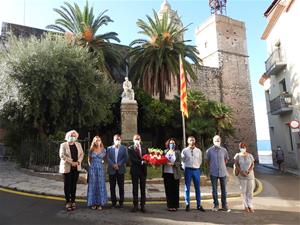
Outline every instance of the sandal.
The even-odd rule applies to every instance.
[[[249,211],[250,213],[254,213],[254,209],[249,207]]]
[[[76,203],[74,201],[71,205],[72,210],[75,210],[76,208]]]
[[[103,207],[99,206],[98,205],[97,210],[101,211],[103,209],[101,208]]]
[[[71,203],[68,202],[65,207],[67,211],[71,211],[72,210]]]
[[[90,207],[92,210],[96,210],[97,208],[98,207],[94,205]]]

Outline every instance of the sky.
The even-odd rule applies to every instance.
[[[245,22],[247,38],[247,42],[250,70],[250,76],[256,124],[257,140],[270,140],[269,136],[268,121],[266,109],[265,97],[263,88],[259,85],[258,80],[265,71],[265,62],[267,59],[267,50],[265,41],[261,40],[261,36],[267,23],[266,19],[263,14],[273,0],[227,0],[227,16]],[[94,7],[94,13],[97,15],[104,10],[108,10],[106,14],[115,21],[100,29],[100,33],[113,31],[117,32],[122,44],[127,45],[133,40],[141,37],[138,33],[139,30],[136,24],[138,19],[146,20],[146,15],[153,15],[153,10],[158,11],[163,0],[89,0],[89,4]],[[58,8],[63,5],[65,0],[0,0],[0,28],[3,22],[8,22],[44,29],[46,25],[53,24],[59,15],[53,11],[53,8]],[[195,45],[195,30],[200,25],[210,16],[210,9],[208,4],[208,0],[168,0],[173,10],[176,10],[182,21],[184,26],[190,24],[184,38],[186,40],[191,40],[190,44]],[[75,2],[82,7],[86,0],[66,0],[71,3]]]

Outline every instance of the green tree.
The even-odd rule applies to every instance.
[[[187,133],[196,136],[200,141],[201,147],[205,149],[210,145],[212,137],[217,134],[218,134],[225,138],[229,136],[233,135],[234,131],[233,125],[232,112],[231,108],[219,102],[208,100],[204,94],[200,92],[196,91],[188,91],[188,99],[189,117],[186,123],[187,125]]]
[[[1,71],[1,74],[5,74],[17,84],[17,99],[14,104],[19,107],[14,109],[20,113],[14,112],[17,116],[21,113],[23,122],[28,124],[38,132],[39,136],[45,137],[58,131],[73,128],[79,129],[91,127],[97,125],[110,123],[113,117],[111,110],[111,104],[118,100],[119,87],[115,84],[105,78],[96,68],[97,61],[87,48],[70,45],[66,39],[58,35],[48,35],[41,39],[34,37],[27,39],[17,39],[13,37],[9,40],[9,51],[5,57],[1,58],[6,66],[5,71]],[[13,102],[7,101],[1,110],[2,115],[8,110],[14,110],[11,106]],[[13,122],[15,118],[10,118],[9,122]],[[28,135],[25,131],[24,136]]]
[[[189,74],[192,79],[196,79],[195,73],[190,62],[194,63],[195,67],[199,67],[200,66],[199,62],[201,61],[197,55],[199,53],[194,46],[188,45],[185,43],[188,41],[182,41],[181,38],[187,29],[188,28],[178,28],[178,25],[168,18],[168,14],[164,13],[162,19],[160,19],[154,10],[154,19],[147,15],[148,23],[140,19],[138,20],[137,25],[141,30],[139,33],[146,35],[149,39],[138,39],[133,41],[130,45],[132,48],[129,54],[130,62],[129,74],[134,84],[142,88],[152,95],[158,95],[160,100],[164,101],[167,95],[170,91],[172,87],[173,81],[177,81],[178,87],[179,90],[179,56],[183,56],[183,62],[185,74]]]
[[[139,118],[138,120],[140,132],[147,132],[151,133],[152,140],[155,146],[160,147],[164,147],[163,143],[168,134],[165,132],[160,132],[167,127],[174,131],[174,118],[179,112],[179,107],[174,109],[173,106],[172,101],[168,101],[162,102],[156,99],[153,99],[148,93],[141,89],[136,90],[136,98],[139,105],[139,110],[138,114]]]
[[[98,58],[98,68],[107,74],[112,77],[112,72],[114,69],[118,70],[121,62],[121,58],[117,50],[109,43],[113,40],[114,41],[120,42],[117,32],[109,32],[102,34],[97,34],[98,31],[105,25],[113,21],[109,16],[105,15],[107,10],[100,13],[95,17],[93,7],[89,7],[88,1],[87,1],[82,11],[78,5],[79,4],[74,3],[74,6],[67,2],[64,2],[65,5],[60,7],[60,9],[55,8],[54,10],[61,18],[56,19],[54,24],[46,26],[46,28],[65,33],[67,39],[74,42],[80,45],[89,47],[91,51],[95,52]]]

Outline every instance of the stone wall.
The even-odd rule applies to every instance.
[[[194,70],[197,75],[198,79],[195,81],[190,81],[188,88],[189,89],[200,91],[206,95],[208,99],[212,100],[219,101],[221,100],[220,83],[221,70],[222,69],[203,66],[200,67],[202,68],[198,69],[197,70],[194,66]]]

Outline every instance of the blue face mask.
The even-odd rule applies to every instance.
[[[169,148],[171,149],[175,149],[175,144],[171,143],[170,145],[169,143]]]

